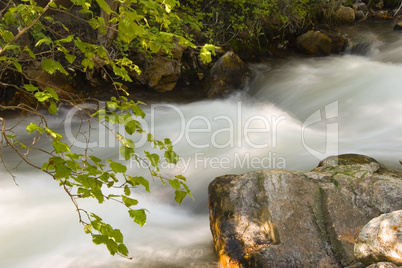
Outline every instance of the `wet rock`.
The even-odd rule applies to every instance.
[[[348,42],[348,39],[343,35],[337,32],[333,31],[326,31],[324,32],[331,40],[331,53],[337,54],[343,52],[347,46]]]
[[[221,265],[227,267],[361,267],[354,255],[354,242],[360,231],[372,218],[391,211],[402,209],[402,172],[388,170],[374,159],[354,154],[328,158],[311,172],[300,172],[273,170],[266,170],[251,172],[241,175],[228,175],[216,178],[209,186],[209,202],[211,231],[213,235],[215,249],[219,256]]]
[[[250,71],[248,67],[235,53],[231,52],[227,52],[215,63],[211,69],[210,74],[207,78],[205,83],[204,90],[208,98],[211,98],[224,96],[234,91],[234,90],[243,89],[247,82],[250,74]]]
[[[163,92],[170,91],[174,89],[181,75],[181,59],[185,48],[176,43],[176,47],[172,49],[172,58],[162,52],[156,55],[151,58],[146,57],[145,55],[139,55],[136,57],[136,61],[142,71],[143,72],[139,75],[134,71],[130,72],[130,76],[134,77],[138,80],[144,85],[156,91]]]
[[[358,22],[359,21],[367,19],[367,18],[366,14],[368,13],[365,13],[361,10],[357,10],[355,13],[355,18]]]
[[[402,31],[402,21],[399,21],[394,27],[393,29],[398,31]]]
[[[309,55],[320,56],[325,56],[330,54],[331,52],[331,46],[332,40],[325,34],[319,31],[315,31],[311,30],[311,31],[301,35],[296,39],[296,43],[299,50],[304,53]]]
[[[341,23],[344,24],[350,24],[354,22],[355,18],[355,11],[350,7],[341,6],[336,12],[335,15],[336,20]]]
[[[371,220],[368,224],[364,226],[356,240],[354,250],[356,258],[361,262],[367,265],[379,262],[390,262],[401,267],[402,263],[402,210],[398,210],[390,213],[384,214]],[[400,194],[399,198],[401,198]]]

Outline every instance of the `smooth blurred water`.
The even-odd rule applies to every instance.
[[[184,104],[160,103],[145,108],[149,118],[145,123],[157,138],[170,137],[175,144],[175,150],[181,157],[178,167],[167,167],[162,172],[167,175],[183,173],[187,178],[196,200],[187,199],[180,208],[173,200],[173,192],[155,180],[151,195],[140,191],[133,194],[140,200],[140,206],[149,209],[148,223],[142,228],[131,222],[124,209],[113,203],[107,203],[99,207],[93,202],[85,201],[82,205],[93,210],[116,228],[120,228],[125,236],[125,242],[134,258],[132,261],[110,256],[105,248],[93,245],[90,236],[85,235],[78,221],[74,206],[58,185],[46,176],[22,164],[13,172],[17,177],[17,187],[2,166],[0,170],[0,267],[218,267],[212,248],[212,239],[209,229],[207,201],[207,186],[215,177],[226,174],[238,174],[263,168],[280,168],[292,170],[311,170],[326,156],[341,153],[358,153],[371,156],[391,168],[401,168],[398,161],[402,159],[402,36],[392,30],[392,25],[383,24],[369,27],[363,25],[356,33],[353,28],[348,30],[355,40],[369,38],[371,43],[370,53],[362,56],[348,54],[321,58],[274,60],[270,62],[253,66],[255,80],[247,90],[236,93],[225,99],[200,101]],[[99,156],[118,159],[117,147],[106,147],[110,140],[107,132],[93,125],[91,136],[97,144],[92,151]],[[5,147],[3,154],[6,162],[11,169],[20,161]],[[60,130],[65,129],[63,120],[69,111],[64,111],[57,119],[49,119],[52,125],[60,125]],[[132,163],[127,163],[132,174],[145,174],[143,169],[137,167]],[[76,130],[80,125],[74,118],[72,128]],[[33,161],[42,162],[42,157],[30,157]]]

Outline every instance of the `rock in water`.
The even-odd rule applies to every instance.
[[[309,55],[320,56],[325,56],[330,55],[331,51],[331,46],[332,40],[325,34],[319,31],[311,31],[313,30],[301,35],[296,39],[296,43],[299,50],[304,53]]]
[[[374,159],[358,155],[342,155],[337,157],[331,157],[321,162],[320,166],[310,172],[302,172],[275,170],[264,170],[251,172],[241,175],[228,175],[216,178],[209,186],[210,224],[214,242],[214,246],[223,267],[288,267],[346,267],[357,262],[354,253],[354,241],[365,224],[375,217],[402,208],[402,172],[388,170]]]
[[[356,240],[355,247],[354,249],[356,258],[363,263],[367,265],[379,262],[390,262],[400,266],[402,265],[402,209],[385,214],[373,219],[366,225],[364,227]]]
[[[402,31],[402,21],[399,21],[394,27],[393,29],[397,31]]]
[[[221,97],[226,95],[232,92],[237,89],[243,89],[247,82],[250,74],[250,71],[248,67],[235,53],[231,52],[227,52],[214,64],[212,68],[205,84],[204,89],[208,98]]]

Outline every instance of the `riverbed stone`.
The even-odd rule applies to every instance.
[[[227,175],[216,178],[209,186],[209,202],[211,231],[213,235],[214,247],[219,257],[220,264],[224,267],[352,267],[363,267],[354,257],[354,242],[362,228],[374,217],[402,208],[402,172],[389,170],[372,158],[353,154],[349,154],[328,158],[321,162],[319,166],[310,172],[302,172],[278,170],[263,170],[251,172],[241,175]]]
[[[319,56],[323,56],[330,55],[331,51],[331,46],[332,40],[325,34],[320,31],[315,31],[311,30],[306,33],[301,35],[296,39],[296,43],[299,50],[304,53],[310,55]]]
[[[142,72],[139,74],[135,71],[130,71],[130,76],[135,77],[141,84],[145,85],[151,89],[160,92],[165,92],[173,90],[181,76],[181,68],[182,64],[181,61],[183,53],[185,48],[177,43],[176,43],[174,48],[171,49],[171,55],[167,55],[165,52],[161,51],[156,55],[150,58],[143,54],[139,54],[135,56],[136,63],[140,68]]]
[[[384,262],[390,262],[401,267],[402,263],[402,210],[399,210],[384,214],[371,220],[368,224],[364,226],[356,240],[354,251],[357,259],[361,262],[367,265],[383,261]]]
[[[402,21],[399,21],[394,27],[393,29],[397,31],[402,31]]]
[[[341,6],[336,12],[335,14],[336,20],[340,23],[346,24],[350,24],[354,22],[355,18],[355,12],[352,7]]]
[[[209,76],[206,79],[204,90],[208,98],[221,97],[229,94],[235,90],[240,90],[244,88],[249,78],[250,71],[247,65],[233,52],[227,52],[215,62],[211,69]]]

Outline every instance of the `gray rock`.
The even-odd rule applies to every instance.
[[[310,172],[298,172],[274,170],[262,170],[239,175],[228,175],[216,178],[209,186],[209,202],[211,230],[213,235],[215,249],[220,258],[220,263],[225,267],[277,267],[343,267],[359,265],[354,255],[354,242],[363,226],[373,218],[382,214],[402,208],[402,172],[388,170],[374,159],[358,155],[342,155],[323,160],[317,168]]]
[[[371,220],[362,230],[356,240],[354,250],[356,258],[361,262],[367,265],[379,262],[390,262],[398,266],[402,265],[402,210],[398,210],[390,213],[384,214]],[[401,200],[401,194],[397,197]],[[388,190],[393,190],[390,186]]]

